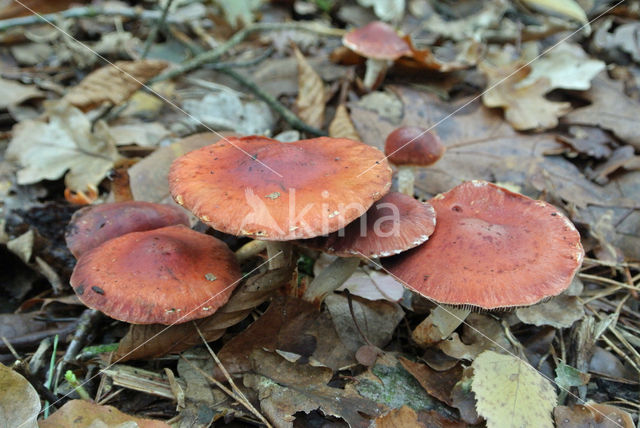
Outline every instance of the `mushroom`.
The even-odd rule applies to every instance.
[[[85,207],[75,212],[66,230],[65,237],[68,248],[77,259],[86,251],[97,246],[110,239],[132,232],[149,230],[177,224],[189,225],[189,219],[185,211],[176,206],[139,201],[128,201],[124,202],[107,203]]]
[[[398,189],[400,192],[413,197],[414,193],[414,167],[419,166],[430,166],[439,160],[445,154],[445,147],[440,140],[437,135],[426,130],[416,127],[400,127],[389,134],[385,143],[385,154],[390,162],[398,167]]]
[[[134,232],[114,238],[82,254],[73,272],[70,282],[76,294],[85,305],[98,310],[115,319],[135,324],[168,324],[180,323],[209,316],[227,301],[242,275],[234,254],[223,242],[211,236],[195,232],[182,224],[140,232]]]
[[[421,246],[395,257],[385,259],[384,266],[411,289],[428,298],[440,303],[488,309],[495,309],[531,305],[558,294],[568,288],[583,259],[584,253],[578,232],[570,220],[550,204],[530,198],[484,181],[470,181],[462,184],[445,193],[437,195],[430,201],[436,211],[438,225],[430,240]]]
[[[305,292],[304,299],[310,301],[321,300],[323,296],[337,288],[352,275],[358,266],[361,258],[369,259],[394,255],[415,247],[427,241],[433,232],[436,224],[435,211],[429,203],[424,203],[397,192],[391,192],[375,203],[365,214],[342,229],[327,236],[297,242],[302,245],[340,257],[321,272],[311,283]]]
[[[286,143],[260,136],[230,137],[184,155],[173,162],[169,175],[170,190],[175,201],[191,211],[207,225],[226,233],[269,241],[267,247],[270,255],[276,254],[277,242],[309,238],[334,232],[357,218],[388,191],[391,183],[391,170],[380,151],[363,143],[348,139],[323,137]],[[201,138],[214,139],[213,134],[201,134]],[[360,173],[370,165],[376,166],[365,174]]]
[[[407,42],[397,34],[393,28],[384,22],[374,21],[362,27],[352,30],[343,36],[343,44],[350,49],[360,55],[367,58],[365,75],[363,83],[365,89],[369,91],[375,88],[382,82],[387,69],[391,63],[402,56],[411,56],[412,52],[411,48]]]

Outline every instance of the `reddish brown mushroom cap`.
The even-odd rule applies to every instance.
[[[339,229],[362,215],[373,203],[387,193],[391,183],[391,170],[380,151],[363,143],[343,138],[318,138],[288,143],[258,136],[239,138],[231,137],[178,158],[171,166],[169,184],[174,199],[213,228],[233,235],[250,236],[265,240],[291,240],[308,238],[330,233]],[[208,134],[202,138],[213,138]]]
[[[567,288],[581,264],[584,254],[579,233],[571,222],[553,206],[545,202],[534,200],[486,182],[475,181],[462,184],[430,201],[436,210],[437,224],[435,232],[426,243],[401,255],[385,260],[385,266],[409,287],[424,296],[441,303],[456,305],[468,305],[489,309],[530,305],[560,293]]]
[[[107,203],[86,207],[76,211],[72,217],[65,234],[65,238],[68,248],[77,259],[86,251],[96,247],[108,240],[131,232],[144,231],[179,224],[189,226],[189,218],[184,210],[176,206],[139,201],[125,201],[127,202]]]
[[[423,203],[406,195],[396,192],[391,192],[375,203],[365,214],[342,229],[325,237],[320,237],[299,241],[303,245],[325,252],[343,257],[349,257],[362,255],[368,257],[384,257],[400,253],[424,243],[434,231],[436,220],[435,211],[429,203]]]
[[[80,257],[72,275],[70,283],[83,304],[100,311],[113,318],[135,324],[146,324],[157,323],[164,324],[181,323],[211,315],[226,302],[241,278],[241,272],[235,256],[223,242],[211,236],[196,232],[184,226],[180,225],[140,232],[134,232],[112,239],[85,253]]]
[[[423,129],[416,127],[400,127],[389,134],[385,143],[385,155],[388,156],[388,161],[396,165],[428,166],[438,161],[444,154],[445,147],[436,135]]]
[[[397,32],[389,25],[379,21],[374,21],[362,27],[353,30],[344,35],[343,40],[343,44],[350,49],[362,56],[369,58],[383,60],[394,60],[402,56],[408,56],[412,55],[411,48],[407,42],[397,34]]]

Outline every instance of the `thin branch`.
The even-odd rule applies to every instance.
[[[167,0],[167,1],[160,17],[156,23],[151,30],[145,42],[142,55],[141,56],[142,59],[146,58],[152,45],[156,38],[158,34],[160,29],[164,24],[166,20],[168,12],[174,0]]]

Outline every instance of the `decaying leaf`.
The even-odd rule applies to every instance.
[[[396,21],[403,17],[405,6],[405,0],[358,0],[359,4],[365,7],[372,7],[376,16],[382,20],[387,21]]]
[[[603,404],[590,403],[586,405],[574,405],[570,407],[564,406],[557,406],[554,410],[554,416],[557,428],[634,428],[635,425],[630,415],[625,411],[615,406]]]
[[[402,365],[423,387],[429,394],[437,398],[450,406],[454,405],[451,396],[451,392],[456,384],[461,380],[463,369],[461,365],[457,365],[453,368],[445,371],[435,371],[425,364],[411,361],[402,357],[398,359]]]
[[[428,317],[419,324],[412,332],[412,338],[420,347],[427,347],[449,337],[453,332],[469,314],[469,310],[464,308],[459,308],[448,306],[446,307],[439,305],[431,311]]]
[[[297,110],[299,116],[303,121],[312,126],[318,128],[322,128],[324,124],[325,98],[324,84],[321,78],[309,64],[299,49],[295,46],[294,51],[297,60],[298,72],[298,94],[296,102]]]
[[[6,153],[8,159],[20,164],[21,168],[18,172],[18,184],[32,184],[45,179],[54,180],[66,174],[65,183],[70,190],[85,191],[90,185],[97,186],[119,157],[117,150],[106,124],[101,121],[97,122],[92,133],[90,120],[78,109],[63,102],[53,104],[49,114],[49,123],[33,120],[26,120],[16,125],[13,130],[13,136]]]
[[[591,80],[607,67],[604,61],[590,59],[579,45],[570,43],[561,43],[535,61],[530,64],[531,72],[522,80],[518,83],[517,87],[524,87],[534,84],[538,79],[547,77],[550,80],[549,89],[588,90],[591,85]]]
[[[335,115],[329,126],[329,136],[333,138],[346,138],[359,141],[360,137],[351,121],[349,114],[345,105],[341,104],[337,107]]]
[[[527,307],[516,309],[516,315],[522,322],[539,326],[544,325],[549,325],[558,328],[569,328],[576,321],[580,319],[584,316],[584,312],[583,305],[577,297],[573,296],[560,295],[551,299],[548,301]]]
[[[0,100],[0,109],[5,109],[10,106],[18,104],[29,99],[43,97],[45,94],[33,85],[26,85],[9,80],[0,78],[0,92],[3,96]]]
[[[216,2],[222,9],[228,23],[234,28],[240,26],[251,24],[254,19],[254,11],[261,5],[261,0],[216,0]]]
[[[434,411],[427,412],[423,411],[418,412],[407,406],[403,406],[393,410],[375,420],[375,428],[402,428],[407,427],[426,428],[463,428],[467,426],[465,423],[452,420],[441,415]]]
[[[47,419],[40,422],[40,428],[83,428],[106,427],[135,426],[141,428],[169,428],[170,426],[162,421],[140,418],[128,415],[111,406],[102,406],[89,401],[81,400],[71,400],[54,413]]]
[[[38,428],[37,417],[41,408],[40,399],[35,389],[24,377],[12,370],[0,363],[0,425],[4,427],[13,427]]]
[[[603,19],[594,35],[592,43],[595,45],[596,49],[602,52],[610,52],[618,49],[630,55],[635,62],[640,62],[640,52],[638,49],[638,40],[637,35],[640,30],[640,24],[637,22],[629,22],[617,26],[612,31],[612,27],[615,21],[613,17],[607,17]]]
[[[581,7],[579,3],[573,0],[522,0],[527,6],[545,13],[550,13],[573,19],[578,22],[584,24],[588,23],[587,17],[585,12]]]
[[[478,313],[471,313],[467,318],[462,330],[462,338],[457,333],[453,333],[448,339],[441,342],[437,345],[446,355],[459,359],[473,360],[480,354],[488,350],[502,351],[505,350],[511,352],[515,351],[505,334],[504,330],[498,321],[491,317]]]
[[[244,382],[245,386],[255,389],[258,393],[261,409],[272,422],[278,427],[292,427],[295,413],[300,411],[307,412],[318,410],[324,414],[342,418],[348,423],[351,428],[364,428],[369,426],[372,418],[379,416],[385,410],[384,406],[366,398],[360,396],[352,390],[328,387],[327,383],[331,380],[332,373],[330,369],[292,363],[273,353],[258,350],[251,353],[252,373],[244,375]]]
[[[640,129],[637,125],[637,119],[640,115],[640,103],[624,95],[623,83],[608,78],[604,72],[593,80],[592,88],[583,95],[592,103],[588,106],[576,109],[563,118],[563,123],[586,125],[596,125],[611,131],[617,136],[637,149],[640,149]]]
[[[68,92],[63,99],[82,110],[87,111],[106,102],[117,105],[126,100],[148,80],[158,74],[168,66],[167,62],[156,60],[140,60],[138,61],[119,61],[111,65],[107,65],[94,71]]]
[[[478,413],[487,419],[487,428],[495,428],[509,426],[545,428],[553,426],[551,413],[556,404],[556,393],[551,383],[540,375],[535,368],[518,358],[508,355],[499,354],[492,351],[486,351],[479,355],[474,361],[472,365],[474,372],[472,383],[472,389],[476,396]]]
[[[144,147],[155,147],[165,138],[169,136],[170,132],[160,122],[145,122],[137,121],[114,125],[110,127],[111,134],[117,146],[134,144]]]
[[[548,77],[541,77],[532,83],[522,87],[520,83],[530,72],[527,67],[516,71],[521,65],[517,62],[511,65],[494,67],[485,62],[481,62],[478,67],[488,79],[487,88],[482,97],[483,104],[488,107],[502,107],[505,112],[505,118],[516,130],[542,130],[557,127],[559,117],[569,112],[570,104],[566,102],[556,102],[547,100],[544,95],[552,89],[551,82]]]

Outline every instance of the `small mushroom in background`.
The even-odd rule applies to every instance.
[[[429,203],[423,203],[413,198],[397,192],[391,192],[375,203],[365,214],[342,229],[327,236],[298,241],[298,244],[340,257],[320,272],[309,285],[303,296],[304,300],[319,302],[330,292],[340,287],[356,270],[362,259],[368,260],[397,254],[423,244],[433,234],[436,224],[435,211]]]
[[[73,214],[65,234],[65,239],[70,252],[77,258],[90,249],[94,248],[111,239],[128,233],[149,230],[177,224],[189,226],[189,218],[184,210],[176,206],[139,201],[127,201],[125,202],[106,203],[84,207]]]
[[[240,268],[233,252],[221,241],[211,236],[195,232],[182,224],[140,232],[132,232],[107,241],[97,247],[84,252],[79,259],[70,280],[71,285],[81,301],[89,307],[100,311],[112,318],[134,324],[174,324],[210,316],[227,301],[242,277]]]
[[[382,83],[388,67],[397,59],[403,56],[411,56],[413,53],[410,46],[392,27],[385,23],[378,21],[374,21],[360,28],[354,29],[343,36],[343,44],[350,49],[360,55],[367,58],[365,76],[363,81],[363,85],[366,90],[370,91],[374,89]]]
[[[170,190],[175,201],[195,214],[201,221],[219,231],[238,236],[245,236],[267,241],[267,250],[270,258],[282,251],[286,256],[277,258],[278,264],[269,262],[272,269],[291,263],[290,259],[291,245],[285,241],[310,238],[336,231],[359,217],[377,200],[387,193],[391,184],[391,169],[380,151],[361,142],[342,138],[323,137],[286,143],[260,136],[230,137],[184,155],[173,162],[169,175]],[[200,134],[200,139],[218,139],[211,134]],[[373,165],[372,169],[362,172]]]
[[[436,212],[438,224],[434,233],[425,244],[397,256],[383,259],[384,266],[410,289],[431,300],[444,305],[443,310],[453,312],[461,324],[471,307],[491,310],[532,305],[562,292],[568,288],[584,257],[579,233],[570,220],[555,207],[543,201],[535,200],[484,181],[470,181],[462,184],[429,200]]]
[[[436,134],[418,127],[400,127],[389,134],[385,142],[385,154],[389,162],[398,167],[398,191],[412,197],[414,196],[414,184],[415,180],[414,167],[420,166],[423,167],[429,166],[437,162],[445,154],[445,147]]]

